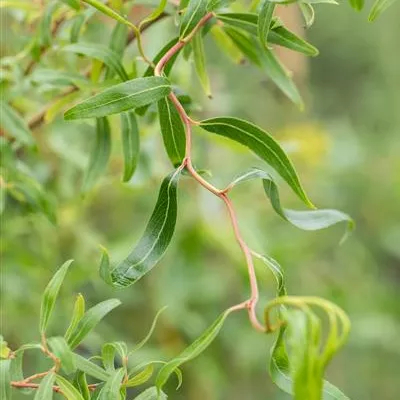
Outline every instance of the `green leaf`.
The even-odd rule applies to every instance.
[[[74,260],[67,260],[59,269],[52,278],[48,284],[43,294],[42,299],[40,313],[40,321],[39,326],[41,334],[45,333],[46,329],[52,313],[58,294],[60,288],[67,272],[69,267]]]
[[[157,387],[150,387],[140,394],[133,399],[136,400],[166,400],[167,398],[166,394],[163,392],[158,390]]]
[[[95,8],[102,13],[108,16],[117,21],[127,25],[128,26],[136,30],[137,28],[131,22],[109,7],[100,1],[98,0],[81,0],[84,2],[90,5]]]
[[[76,366],[74,360],[73,354],[65,339],[62,337],[53,337],[48,339],[48,342],[52,351],[61,362],[61,366],[63,371],[68,374],[75,372]]]
[[[9,360],[0,360],[0,398],[3,400],[11,400],[11,384],[10,367],[11,361]]]
[[[314,207],[308,198],[301,184],[298,176],[293,165],[283,150],[279,145],[267,132],[256,126],[246,121],[240,119],[229,117],[218,117],[202,121],[199,125],[206,130],[236,141],[246,146],[273,168],[282,177],[305,204],[312,208]]]
[[[94,146],[91,152],[89,161],[82,185],[82,192],[86,193],[92,188],[98,179],[106,169],[111,152],[111,137],[109,121],[106,117],[96,119],[96,138]]]
[[[206,14],[207,10],[207,0],[190,0],[188,4],[187,8],[182,18],[180,28],[180,40],[186,37],[190,34],[200,21]]]
[[[0,123],[1,128],[9,135],[14,138],[18,141],[22,143],[30,145],[34,143],[33,137],[27,125],[21,116],[10,106],[6,103],[0,100],[0,112],[1,116]]]
[[[99,117],[119,113],[144,106],[157,101],[166,96],[170,93],[171,87],[168,79],[161,77],[147,77],[145,78],[139,78],[116,85],[76,105],[65,113],[65,119],[69,120],[86,118]]]
[[[311,27],[313,25],[315,18],[315,13],[314,9],[312,5],[308,3],[299,3],[299,7],[302,14],[307,28]]]
[[[140,146],[140,142],[139,131],[137,122],[135,114],[132,112],[126,112],[121,114],[121,128],[122,142],[124,158],[124,168],[123,181],[125,182],[129,181],[132,177],[136,169],[139,158]]]
[[[151,13],[151,14],[146,17],[141,21],[140,26],[140,27],[146,24],[155,20],[163,13],[165,8],[167,4],[167,0],[160,0],[160,1],[157,7]]]
[[[86,20],[85,14],[82,13],[75,16],[72,23],[70,33],[70,43],[74,43],[78,42],[81,32]]]
[[[373,5],[371,9],[369,14],[368,19],[371,22],[375,21],[380,15],[383,12],[397,0],[376,0]]]
[[[99,400],[120,400],[120,390],[125,373],[125,369],[121,368],[113,373],[106,382],[99,395]]]
[[[76,371],[73,383],[80,393],[85,400],[91,400],[91,396],[90,392],[86,378],[86,374],[84,372],[80,371]]]
[[[266,48],[265,49],[261,56],[261,63],[263,68],[269,76],[273,82],[277,85],[288,98],[301,108],[303,108],[303,102],[299,93],[294,83],[293,82],[289,73],[270,49]]]
[[[364,0],[349,0],[350,4],[354,10],[361,11],[364,5]]]
[[[27,350],[33,349],[42,351],[42,346],[38,343],[30,343],[22,346],[17,350],[15,351],[14,356],[11,360],[10,371],[11,379],[15,381],[20,381],[24,379],[23,368],[23,364],[24,352]],[[24,391],[24,388],[19,390]],[[30,389],[25,390],[30,392]]]
[[[65,86],[73,85],[76,86],[80,86],[88,83],[87,79],[81,75],[66,71],[63,71],[45,68],[39,68],[34,71],[30,77],[33,82],[41,84],[47,84]]]
[[[271,24],[273,15],[275,9],[275,5],[268,0],[262,0],[260,7],[258,19],[258,34],[260,42],[263,46],[266,46],[267,42],[266,43]]]
[[[69,346],[73,349],[81,343],[82,341],[107,314],[122,303],[117,299],[109,299],[98,304],[88,310],[78,324],[78,325],[72,334],[68,342]]]
[[[324,229],[340,222],[347,222],[347,229],[342,241],[354,228],[354,221],[346,214],[337,210],[331,209],[319,209],[307,211],[299,211],[286,209],[281,206],[280,198],[277,184],[272,176],[266,172],[259,169],[253,169],[235,180],[230,186],[233,186],[246,180],[257,178],[262,179],[265,192],[267,195],[275,212],[282,218],[298,228],[309,231]]]
[[[254,254],[257,258],[261,259],[268,268],[269,268],[273,275],[276,281],[277,285],[277,296],[283,296],[287,295],[287,292],[285,278],[283,270],[279,263],[274,259],[271,257],[266,255]]]
[[[76,10],[79,10],[80,8],[80,1],[78,0],[60,0],[63,2],[68,5],[72,8]]]
[[[102,381],[106,381],[110,378],[110,374],[102,368],[96,364],[77,354],[74,354],[75,364],[78,369],[86,374]]]
[[[147,382],[151,377],[154,371],[154,365],[150,364],[142,370],[142,371],[131,377],[129,377],[129,379],[124,385],[127,387],[133,387],[141,385]]]
[[[102,346],[102,356],[103,364],[105,368],[109,373],[115,370],[114,366],[115,362],[115,354],[118,353],[122,361],[127,358],[128,352],[127,345],[123,342],[110,342],[112,343],[107,343]]]
[[[80,294],[78,294],[75,301],[72,317],[69,325],[64,336],[67,342],[68,342],[72,333],[76,328],[79,322],[82,318],[85,312],[85,301],[84,297]]]
[[[216,24],[211,28],[211,33],[215,41],[218,46],[233,62],[238,64],[241,63],[243,57],[241,53],[234,44],[230,37],[226,33],[222,28]]]
[[[85,400],[83,397],[75,387],[65,378],[59,375],[56,375],[56,380],[58,385],[59,385],[62,392],[64,396],[68,400]]]
[[[222,327],[225,320],[229,313],[224,311],[217,319],[207,330],[179,355],[175,358],[170,361],[160,369],[156,379],[156,386],[160,391],[171,375],[180,365],[193,359],[203,352],[211,343],[215,338],[218,334]]]
[[[52,400],[53,398],[53,386],[55,379],[55,374],[54,372],[50,372],[43,378],[35,395],[34,400]]]
[[[230,3],[234,2],[234,0],[209,0],[207,6],[207,10],[210,11],[214,11],[220,8],[226,7],[230,5]]]
[[[184,158],[185,154],[186,139],[185,136],[185,129],[183,123],[179,114],[171,100],[167,96],[158,102],[158,108],[161,132],[162,132],[163,140],[166,151],[171,162],[175,167],[181,164]]]
[[[64,47],[63,51],[75,53],[84,55],[91,58],[98,60],[102,62],[115,73],[124,81],[127,81],[129,78],[120,60],[120,56],[108,47],[102,45],[91,43],[86,43],[78,42],[80,43],[71,44]]]
[[[233,27],[238,28],[247,32],[256,37],[259,34],[258,29],[259,20],[257,14],[251,13],[220,13],[216,15],[217,19],[221,21],[225,24]],[[265,42],[266,35],[264,39]],[[269,30],[269,24],[268,27]]]
[[[154,318],[151,326],[149,331],[145,337],[128,353],[131,354],[132,354],[142,348],[148,341],[152,335],[156,326],[158,319],[161,314],[167,307],[165,306],[158,311]]]
[[[157,202],[155,208],[143,235],[128,257],[114,268],[111,273],[113,285],[119,287],[126,287],[134,283],[151,270],[164,254],[172,238],[175,228],[177,213],[177,185],[181,171],[178,169],[165,178],[161,186]]]
[[[201,84],[206,95],[210,98],[212,97],[209,78],[206,69],[205,50],[204,52],[203,38],[200,31],[193,37],[192,44],[194,60],[195,68]]]
[[[11,350],[8,346],[8,344],[4,339],[2,335],[0,335],[0,358],[8,358],[9,354],[10,354]]]
[[[113,51],[117,55],[119,60],[123,59],[122,58],[127,44],[129,29],[127,25],[117,22],[112,32],[109,44],[109,49]],[[108,68],[106,72],[105,79],[111,79],[114,75],[115,71],[111,68]]]
[[[55,12],[60,5],[56,2],[52,1],[47,4],[47,5],[44,11],[42,19],[40,23],[39,31],[40,45],[44,47],[49,47],[53,39],[52,34],[52,18]]]

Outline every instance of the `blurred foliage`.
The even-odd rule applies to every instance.
[[[350,341],[328,369],[328,378],[353,399],[397,399],[400,392],[398,373],[400,362],[400,304],[399,300],[400,272],[400,142],[398,138],[400,126],[400,57],[398,48],[400,3],[396,3],[376,24],[366,24],[366,13],[350,13],[347,5],[318,8],[316,23],[307,33],[308,40],[320,49],[320,56],[309,61],[307,82],[300,83],[307,106],[304,112],[297,111],[252,65],[227,65],[220,51],[206,40],[213,100],[206,99],[189,69],[180,60],[172,74],[174,80],[194,94],[196,116],[207,117],[226,113],[251,120],[272,132],[282,142],[294,161],[309,193],[317,205],[345,210],[356,220],[357,230],[347,242],[338,248],[341,226],[318,233],[304,233],[285,223],[272,213],[259,184],[247,182],[244,190],[232,192],[244,235],[257,251],[267,250],[286,270],[289,292],[300,295],[309,294],[330,298],[348,312],[352,321]],[[11,349],[36,338],[41,291],[59,264],[72,257],[76,260],[64,284],[50,328],[67,327],[76,293],[84,293],[89,306],[109,297],[117,297],[123,302],[84,343],[82,353],[97,352],[105,339],[123,340],[133,345],[145,335],[157,310],[168,304],[150,344],[138,352],[135,363],[152,358],[164,359],[175,355],[201,333],[222,310],[239,301],[248,291],[248,280],[241,254],[235,245],[223,204],[185,177],[179,191],[180,212],[176,233],[169,251],[156,269],[134,286],[124,291],[111,289],[98,279],[99,243],[106,245],[115,260],[120,260],[140,235],[156,200],[158,187],[169,166],[161,143],[158,122],[151,117],[141,125],[142,152],[136,174],[127,186],[120,183],[123,166],[117,120],[111,117],[113,141],[112,158],[107,173],[93,191],[84,197],[80,195],[81,182],[95,128],[89,122],[65,123],[59,113],[52,123],[35,132],[36,149],[19,154],[46,192],[51,193],[57,206],[57,225],[7,196],[1,227],[1,330]],[[288,399],[266,378],[267,354],[272,342],[251,329],[245,315],[238,314],[228,320],[220,335],[206,353],[183,367],[184,381],[181,390],[175,394],[173,381],[166,387],[175,399]],[[259,162],[237,146],[196,129],[194,157],[199,167],[211,170],[216,186],[227,184],[235,175]],[[35,84],[21,75],[19,84],[11,95],[17,99],[16,108],[31,116],[52,100],[57,89],[50,85],[37,91],[29,89]],[[30,32],[21,30],[18,12],[11,18],[5,11],[1,18],[1,56],[15,55],[28,44]],[[143,40],[148,53],[152,57],[164,42],[168,31],[172,39],[172,21],[165,20],[147,32]],[[98,18],[83,34],[88,41],[107,43],[113,24]],[[261,263],[258,269],[263,304],[274,295],[274,281]],[[69,54],[62,56],[53,48],[42,61],[46,66],[74,68]],[[47,367],[30,352],[26,371],[35,372]],[[130,45],[125,58],[125,67],[129,72],[136,49]],[[297,206],[289,191],[282,193],[286,204]],[[13,65],[1,70],[3,74],[19,65]],[[0,88],[5,89],[7,81],[2,79]],[[68,30],[61,30],[61,40]]]

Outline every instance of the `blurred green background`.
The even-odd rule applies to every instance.
[[[298,111],[280,94],[262,73],[249,65],[233,65],[211,42],[207,42],[208,65],[215,97],[211,100],[205,99],[193,73],[193,67],[181,60],[172,76],[173,81],[194,97],[193,114],[196,119],[214,115],[229,115],[246,118],[271,132],[288,150],[314,203],[320,208],[338,208],[350,214],[357,223],[357,230],[342,246],[338,245],[344,226],[337,226],[321,232],[303,232],[282,221],[273,213],[258,182],[245,183],[232,193],[243,233],[250,246],[277,259],[287,272],[289,294],[320,295],[337,303],[347,311],[352,321],[352,332],[348,343],[328,368],[327,378],[353,399],[396,400],[400,395],[400,69],[400,6],[398,2],[374,24],[366,23],[366,12],[356,13],[347,5],[317,7],[316,24],[307,33],[308,40],[319,48],[320,56],[310,60],[287,58],[307,103],[305,112]],[[188,178],[182,179],[179,191],[179,217],[174,239],[167,254],[154,270],[132,287],[120,292],[109,288],[98,277],[99,243],[109,248],[114,263],[123,258],[140,236],[155,203],[160,182],[170,169],[162,144],[157,120],[154,115],[140,121],[142,153],[138,171],[130,184],[121,184],[122,157],[117,118],[113,119],[113,157],[107,173],[93,192],[83,198],[80,194],[80,182],[95,129],[90,123],[64,123],[61,117],[37,132],[38,150],[21,155],[57,203],[58,225],[53,227],[41,214],[27,213],[9,198],[1,226],[1,331],[12,348],[37,339],[40,296],[47,282],[60,264],[71,257],[75,260],[63,287],[50,334],[61,334],[68,323],[76,293],[83,293],[89,306],[109,297],[119,297],[124,304],[104,320],[80,349],[85,354],[96,354],[104,341],[125,340],[132,345],[144,336],[157,310],[168,305],[148,346],[138,354],[133,364],[151,358],[166,359],[178,353],[208,326],[222,310],[246,298],[249,292],[248,278],[242,256],[235,242],[223,204]],[[204,354],[183,367],[184,381],[181,389],[175,393],[175,381],[168,385],[168,394],[174,399],[288,399],[271,382],[266,372],[269,350],[274,338],[261,335],[250,327],[245,312],[230,317],[221,334]],[[261,163],[242,148],[197,130],[194,142],[195,165],[212,171],[211,181],[222,188],[236,175]],[[12,94],[30,116],[53,98],[57,88],[38,89],[25,79]],[[28,37],[14,15],[3,15],[1,53],[7,57],[20,51]],[[145,35],[145,48],[153,56],[174,32],[173,22],[165,20]],[[274,294],[274,280],[262,264],[257,266],[261,293],[260,309]],[[108,42],[112,25],[95,19],[85,34],[85,40]],[[76,68],[68,59],[61,59],[55,47],[42,61],[43,65]],[[41,371],[46,364],[30,352],[26,359],[26,372]],[[284,205],[301,208],[282,183]],[[128,69],[136,50],[131,45],[124,58]]]

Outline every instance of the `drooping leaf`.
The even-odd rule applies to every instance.
[[[121,114],[121,128],[122,142],[124,158],[124,166],[123,181],[126,182],[130,180],[135,172],[139,157],[140,147],[140,139],[138,126],[136,118],[134,112],[126,112]]]
[[[56,375],[56,381],[60,388],[63,394],[66,398],[68,400],[85,400],[81,394],[79,392],[67,379],[60,375]]]
[[[43,378],[35,394],[34,400],[52,400],[53,398],[53,386],[55,379],[55,374],[54,372],[50,372]]]
[[[236,46],[240,51],[246,57],[253,63],[260,67],[261,65],[260,59],[257,47],[254,47],[254,43],[251,41],[249,36],[242,32],[238,29],[229,26],[224,28],[224,30],[231,39]]]
[[[287,48],[304,54],[310,56],[317,56],[319,53],[318,49],[303,39],[287,29],[283,26],[278,26],[270,31],[268,35],[268,42],[279,45]]]
[[[232,27],[238,28],[247,32],[255,36],[259,35],[258,30],[259,18],[257,14],[253,13],[218,13],[217,16],[218,20],[222,21],[223,23]],[[267,28],[269,29],[270,24]],[[265,41],[266,35],[264,39]]]
[[[388,7],[392,5],[396,0],[376,0],[373,5],[371,9],[369,14],[368,19],[371,22],[375,21],[375,19],[379,17],[381,13],[385,11]]]
[[[155,386],[147,389],[143,392],[134,398],[134,400],[166,400],[167,398],[166,394],[164,392],[160,391]]]
[[[288,184],[304,203],[309,206],[314,207],[308,198],[301,184],[298,176],[293,165],[283,150],[279,145],[267,132],[256,126],[246,121],[240,119],[229,117],[219,117],[201,121],[200,126],[206,130],[236,141],[246,146],[273,168]]]
[[[78,324],[76,328],[73,332],[68,342],[69,346],[73,349],[81,343],[84,339],[94,328],[108,313],[121,304],[120,300],[116,299],[110,299],[97,304],[88,310]]]
[[[68,342],[72,333],[75,329],[82,318],[85,312],[85,301],[84,297],[80,294],[78,294],[75,301],[72,317],[69,325],[64,336],[67,342]]]
[[[195,68],[200,82],[206,95],[210,98],[212,97],[210,83],[206,69],[205,50],[204,52],[203,38],[200,31],[193,37],[192,44],[194,60]]]
[[[275,7],[275,4],[270,2],[269,0],[262,0],[260,7],[258,18],[258,34],[260,42],[263,46],[266,46],[267,42],[268,35],[270,28]]]
[[[147,77],[145,78],[139,78],[116,85],[76,105],[65,113],[65,119],[68,120],[97,117],[97,118],[130,110],[155,102],[168,95],[171,89],[169,81],[163,77]]]
[[[93,149],[92,149],[87,169],[82,184],[82,192],[86,193],[91,189],[107,167],[108,162],[111,152],[111,140],[110,125],[108,120],[106,117],[96,118],[96,137]]]
[[[146,17],[141,21],[140,26],[140,27],[144,25],[157,19],[163,12],[167,4],[167,0],[160,0],[158,6]]]
[[[75,374],[73,382],[74,385],[80,393],[84,399],[85,400],[91,400],[91,396],[90,392],[86,378],[86,374],[83,372],[78,370]]]
[[[9,135],[14,138],[18,141],[22,143],[30,145],[34,143],[33,137],[27,125],[23,119],[13,108],[3,101],[0,101],[0,112],[1,116],[0,123],[1,128]]]
[[[204,331],[202,335],[198,338],[178,356],[170,361],[161,368],[157,376],[156,381],[156,386],[160,391],[171,375],[180,365],[193,359],[203,352],[211,343],[215,338],[219,332],[222,327],[225,320],[229,313],[223,312],[209,328]]]
[[[84,55],[88,57],[93,58],[102,62],[109,68],[117,74],[123,81],[127,81],[129,78],[120,60],[120,56],[111,49],[105,46],[98,44],[90,43],[86,43],[78,42],[80,43],[71,44],[64,47],[63,51],[75,53]]]
[[[106,381],[110,378],[110,374],[102,368],[96,364],[77,354],[74,354],[74,358],[77,369],[85,373],[86,374],[102,381]]]
[[[295,226],[301,229],[310,231],[323,229],[338,223],[343,222],[347,222],[347,229],[342,241],[354,227],[354,221],[346,214],[337,210],[331,209],[320,209],[301,211],[286,209],[282,207],[277,184],[272,176],[266,172],[259,169],[254,169],[238,177],[230,186],[235,185],[246,180],[257,178],[262,178],[264,190],[269,199],[274,210],[278,215]]]
[[[127,387],[133,387],[141,385],[147,382],[151,377],[154,371],[154,367],[151,363],[141,371],[133,376],[130,376],[128,381],[124,384]]]
[[[216,24],[211,28],[211,33],[215,41],[218,46],[233,62],[238,64],[242,61],[243,57],[241,53],[234,44],[231,39],[222,28]]]
[[[40,313],[40,319],[39,328],[41,333],[45,332],[49,321],[61,286],[69,267],[73,260],[67,260],[59,269],[52,278],[48,284],[43,294],[42,299]]]
[[[207,0],[190,0],[188,4],[187,8],[182,18],[180,29],[180,38],[182,39],[186,37],[190,34],[200,21],[205,15],[207,11]]]
[[[134,283],[151,270],[164,254],[172,238],[175,227],[177,214],[177,185],[180,174],[180,170],[178,169],[165,178],[161,186],[157,202],[155,208],[143,235],[128,257],[114,268],[111,272],[112,281],[114,286],[121,287],[126,287]]]
[[[110,342],[112,343],[107,343],[102,346],[102,358],[103,364],[105,368],[108,372],[113,372],[115,369],[114,364],[115,366],[115,356],[117,352],[120,357],[122,361],[127,357],[128,353],[127,345],[123,342]]]
[[[129,29],[127,25],[117,22],[112,32],[109,44],[109,48],[118,56],[119,60],[121,60],[123,56],[126,46],[128,37]],[[110,79],[114,76],[115,72],[112,68],[108,68],[106,72],[105,79]]]
[[[104,386],[100,392],[98,399],[101,400],[120,400],[120,390],[125,373],[125,368],[120,368],[113,373],[106,382]]]
[[[48,339],[48,342],[52,351],[61,362],[61,366],[63,371],[68,374],[75,372],[76,368],[75,361],[71,350],[66,341],[64,337],[53,337]]]
[[[0,398],[3,400],[11,400],[11,381],[10,368],[11,360],[0,360]]]
[[[160,124],[164,145],[170,160],[175,167],[181,164],[185,155],[185,144],[186,146],[185,129],[183,123],[178,112],[170,99],[167,97],[162,99],[158,103],[158,107]]]

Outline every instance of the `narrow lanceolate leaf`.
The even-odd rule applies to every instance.
[[[43,294],[42,299],[40,314],[40,323],[39,325],[41,334],[45,332],[50,318],[53,310],[58,293],[67,272],[69,267],[73,260],[69,260],[62,265],[52,278],[48,284]]]
[[[119,55],[109,48],[105,46],[97,44],[91,43],[79,43],[68,45],[62,49],[65,51],[84,55],[88,57],[93,58],[102,62],[109,68],[117,74],[122,80],[126,81],[129,79],[127,74],[124,68],[121,63]]]
[[[349,0],[350,4],[355,10],[360,11],[361,11],[364,5],[364,0]]]
[[[151,13],[151,14],[146,17],[141,21],[140,26],[142,26],[148,23],[157,19],[163,12],[167,4],[167,0],[160,0],[158,5]]]
[[[201,84],[206,95],[210,98],[212,98],[209,78],[206,69],[205,50],[204,52],[203,38],[200,31],[193,37],[192,44],[194,60],[195,68]]]
[[[126,46],[128,37],[129,29],[127,25],[117,22],[112,32],[109,44],[109,48],[117,55],[119,60],[121,60],[123,56]],[[109,67],[106,72],[105,79],[111,79],[115,73],[115,69]]]
[[[121,114],[121,129],[122,141],[124,160],[124,166],[123,181],[126,182],[130,180],[134,173],[139,159],[140,143],[139,131],[137,122],[135,114],[132,112],[126,112]]]
[[[181,171],[178,169],[165,178],[161,186],[157,202],[154,210],[143,235],[128,257],[114,268],[111,272],[112,285],[119,287],[126,287],[134,283],[142,277],[152,269],[164,254],[172,238],[175,227],[177,215],[177,185]]]
[[[383,12],[397,0],[376,0],[372,7],[368,17],[368,20],[371,22],[375,21],[375,19],[379,17],[379,15]]]
[[[175,167],[181,164],[185,155],[185,144],[186,146],[185,129],[183,123],[178,112],[170,99],[168,97],[161,99],[158,103],[158,107],[161,131],[162,133],[164,145],[170,160]]]
[[[80,35],[86,19],[84,14],[79,14],[74,17],[71,27],[70,34],[70,43],[74,43],[78,42]]]
[[[258,18],[257,14],[251,13],[220,13],[216,15],[218,20],[222,21],[226,25],[233,27],[238,28],[251,34],[255,36],[259,35],[258,28]]]
[[[43,378],[35,394],[34,400],[52,400],[53,398],[53,386],[55,379],[55,374],[54,372],[50,372]]]
[[[151,364],[147,366],[142,370],[142,371],[129,378],[129,380],[125,383],[123,384],[127,387],[133,387],[141,385],[145,383],[150,379],[152,375],[154,370],[154,366]]]
[[[150,387],[140,394],[133,399],[136,400],[166,400],[167,398],[166,394],[163,392],[158,390],[157,387]]]
[[[98,400],[120,400],[120,390],[125,373],[125,369],[121,368],[114,372],[106,382],[99,395]]]
[[[52,34],[52,18],[60,3],[52,1],[54,2],[49,2],[44,11],[42,19],[40,23],[39,31],[40,37],[40,45],[46,47],[50,46],[53,39]]]
[[[134,28],[136,28],[131,22],[109,7],[99,0],[81,0],[84,2],[90,5],[109,17],[113,18],[115,20]]]
[[[169,94],[171,90],[170,82],[165,77],[147,77],[132,80],[116,85],[76,105],[65,113],[65,119],[69,120],[86,118],[99,117],[119,113],[141,107],[159,100]]]
[[[61,366],[63,371],[68,374],[75,372],[76,368],[74,357],[72,352],[66,341],[63,337],[53,337],[48,339],[49,344],[52,351],[61,362]]]
[[[206,14],[207,10],[207,0],[190,0],[188,4],[187,8],[182,18],[180,29],[180,39],[184,38],[190,34],[202,18]]]
[[[222,27],[215,24],[211,29],[211,33],[215,41],[218,46],[233,62],[238,64],[242,61],[243,57],[241,53],[234,44],[231,39],[222,28]]]
[[[277,184],[272,176],[266,172],[259,169],[254,169],[237,178],[230,186],[233,186],[243,181],[257,178],[262,179],[264,190],[269,199],[274,210],[278,215],[298,228],[310,231],[323,229],[341,222],[347,222],[347,229],[342,241],[354,227],[354,221],[346,214],[337,210],[331,209],[319,209],[307,211],[300,211],[287,209],[282,207]]]
[[[110,342],[112,343],[107,343],[102,346],[102,358],[103,364],[105,368],[108,372],[116,370],[114,369],[116,352],[122,360],[126,358],[128,354],[127,344],[123,342]]]
[[[64,396],[68,400],[85,400],[83,397],[75,387],[65,378],[59,375],[56,376],[56,381],[60,388]]]
[[[8,135],[14,138],[18,141],[25,144],[31,144],[34,142],[32,134],[26,124],[22,117],[10,106],[6,103],[0,100],[0,116],[1,114],[0,123],[1,129]]]
[[[301,97],[289,73],[279,60],[275,55],[271,49],[265,48],[265,50],[262,54],[261,59],[262,66],[263,68],[271,79],[281,90],[288,98],[301,108],[303,107],[303,102]]]
[[[72,333],[70,338],[68,342],[69,346],[73,349],[81,343],[84,339],[94,328],[108,313],[121,304],[120,300],[116,299],[109,299],[98,304],[93,307],[86,312],[84,316],[80,321],[74,332]]]
[[[171,375],[180,365],[193,359],[203,352],[211,343],[215,338],[221,329],[225,320],[229,313],[223,312],[217,319],[206,331],[179,355],[175,358],[170,361],[161,368],[157,376],[156,380],[156,384],[157,388],[161,389],[165,384]]]
[[[72,333],[75,329],[82,318],[85,312],[85,302],[84,297],[80,294],[78,294],[75,301],[73,312],[70,324],[69,325],[64,336],[67,341],[68,341]]]
[[[275,7],[275,4],[270,2],[269,0],[262,0],[259,13],[258,20],[258,34],[260,41],[260,43],[266,47],[268,34],[272,20],[273,15]]]
[[[72,8],[76,10],[79,10],[80,8],[80,1],[78,0],[60,0],[63,2],[68,5]]]
[[[10,368],[11,360],[0,360],[0,398],[3,400],[11,400],[11,381]]]
[[[85,400],[91,400],[91,396],[90,392],[86,378],[86,374],[83,372],[78,370],[75,374],[73,382],[74,385],[80,393],[84,399]]]
[[[96,137],[94,145],[90,155],[88,166],[84,178],[82,186],[82,190],[84,193],[90,190],[105,170],[111,153],[111,138],[110,127],[107,117],[97,118],[96,123]]]
[[[102,381],[106,381],[110,378],[110,374],[102,368],[96,364],[77,354],[74,354],[74,358],[77,369],[81,371],[90,376]]]
[[[216,117],[201,122],[200,126],[206,130],[236,141],[246,146],[273,168],[289,185],[292,189],[307,206],[314,207],[308,198],[301,184],[298,176],[293,165],[281,147],[267,132],[256,126],[246,121],[240,119],[229,117]]]

